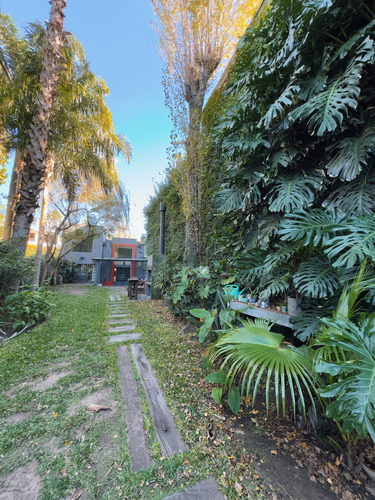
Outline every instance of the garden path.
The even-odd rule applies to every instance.
[[[177,429],[150,364],[139,343],[130,343],[130,350],[147,402],[160,448],[162,456],[167,459],[188,449]],[[127,345],[117,345],[117,352],[121,390],[124,401],[127,430],[127,436],[130,454],[132,473],[151,467],[152,462],[147,444],[147,440],[143,424],[142,407],[129,350]],[[125,290],[121,289],[118,293],[111,294],[109,307],[110,311],[108,332],[118,334],[110,337],[109,342],[128,342],[137,339],[141,339],[141,333],[134,332],[135,326],[129,316],[123,294]],[[201,481],[189,488],[166,497],[165,500],[221,500],[225,498],[219,489],[218,484],[212,477]]]

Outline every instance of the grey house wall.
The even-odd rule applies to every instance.
[[[113,245],[120,244],[134,245],[136,249],[135,259],[143,258],[145,252],[144,245],[139,243],[136,239],[130,238],[114,238],[111,240],[106,240],[103,227],[103,233],[95,237],[92,243],[92,250],[89,252],[83,252],[71,251],[66,254],[63,259],[78,265],[93,265],[95,270],[94,269],[92,280],[98,282],[104,282],[105,285],[111,282],[111,268],[112,266],[110,261],[105,261],[93,262],[93,259],[104,258],[112,258],[112,249]],[[141,263],[135,262],[135,276],[140,279],[144,279],[146,275],[145,263]]]
[[[102,251],[104,240],[105,242],[104,234],[96,236],[93,240],[92,248],[91,252],[81,252],[71,251],[64,256],[64,260],[68,260],[76,264],[92,264],[92,258],[102,257]]]

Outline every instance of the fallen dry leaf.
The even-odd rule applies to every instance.
[[[93,404],[92,404],[87,407],[87,408],[89,411],[93,411],[97,412],[101,410],[110,410],[112,409],[108,406]]]

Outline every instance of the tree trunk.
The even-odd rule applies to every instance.
[[[32,281],[32,285],[33,289],[38,288],[39,284],[41,263],[42,259],[42,254],[44,239],[45,223],[45,219],[47,211],[49,191],[50,181],[52,173],[53,167],[53,161],[50,156],[47,156],[46,161],[46,177],[42,194],[41,205],[41,209],[39,225],[38,237],[34,268],[34,272]]]
[[[52,247],[49,245],[48,244],[44,258],[42,271],[41,274],[39,282],[41,287],[43,285],[46,279],[48,269],[48,265],[50,260],[52,257]]]
[[[184,260],[187,265],[195,267],[199,265],[200,261],[200,222],[199,189],[201,172],[200,151],[200,140],[201,120],[204,98],[204,92],[202,92],[201,86],[197,84],[196,92],[191,94],[189,105],[189,124],[188,135],[186,143],[186,161],[184,181],[186,194],[185,198],[186,208],[186,216],[185,247]]]
[[[36,105],[29,132],[29,139],[24,158],[24,166],[19,193],[19,199],[16,205],[12,240],[24,255],[25,252],[30,229],[38,203],[38,199],[44,179],[46,149],[50,125],[50,118],[59,75],[62,69],[63,58],[60,53],[67,33],[62,32],[64,15],[63,11],[66,5],[66,0],[51,0],[50,20],[46,24],[46,36],[42,59],[42,69],[40,77],[40,85],[41,89],[36,99]]]
[[[3,235],[2,237],[3,241],[7,241],[11,240],[12,234],[13,220],[14,208],[16,203],[19,180],[19,175],[22,169],[22,156],[19,151],[16,151],[15,159],[14,160],[9,189],[7,205],[5,218],[4,223]]]
[[[57,278],[59,262],[61,261],[57,261],[57,265],[55,266],[54,266],[51,278],[51,282],[50,284],[55,287],[57,284]]]

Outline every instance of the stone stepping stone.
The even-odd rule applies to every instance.
[[[121,318],[117,319],[110,319],[108,322],[108,324],[112,325],[117,324],[126,324],[133,323],[131,319],[129,318]]]
[[[130,331],[135,329],[135,325],[133,324],[129,324],[131,325],[126,325],[114,327],[109,327],[107,330],[108,333],[113,333]]]
[[[153,420],[157,438],[159,442],[162,456],[168,458],[175,454],[189,449],[183,441],[177,429],[164,399],[156,378],[151,368],[150,364],[143,351],[140,344],[131,344],[131,350],[140,380],[143,388],[145,392],[148,403],[151,416]]]
[[[110,301],[113,302],[120,301],[121,299],[120,295],[110,295]]]
[[[114,314],[110,314],[108,317],[110,320],[116,318],[127,318],[131,315],[123,313],[112,313]]]
[[[109,339],[109,343],[120,342],[122,342],[131,340],[135,340],[140,339],[141,335],[140,333],[131,333],[129,334],[120,334],[113,336],[112,335]]]
[[[162,500],[223,500],[226,498],[219,489],[219,485],[213,478],[209,478],[198,482],[197,484],[182,491],[173,494],[163,498]]]
[[[120,374],[120,384],[125,408],[127,431],[127,437],[129,449],[132,473],[140,470],[149,468],[152,464],[152,462],[146,442],[146,437],[143,425],[143,419],[140,399],[137,390],[137,386],[134,377],[133,369],[128,350],[126,346],[117,346],[116,351],[117,351],[118,363]]]

